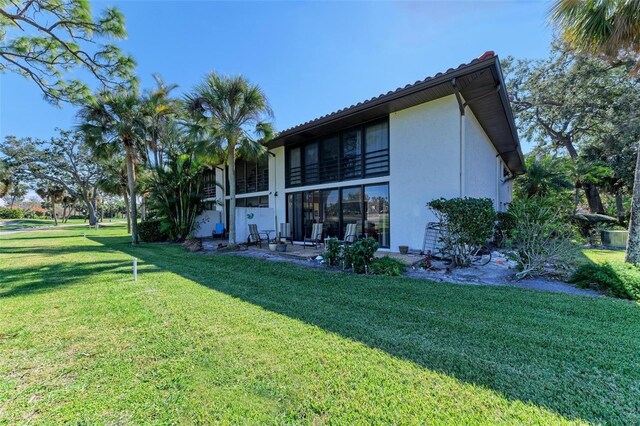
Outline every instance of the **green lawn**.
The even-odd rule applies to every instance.
[[[49,219],[0,219],[0,223],[4,222],[13,223],[10,225],[4,225],[0,224],[0,231],[14,230],[19,229],[31,228],[38,227],[55,226],[54,221]],[[60,222],[62,221],[58,221],[58,226],[75,224],[88,223],[83,219],[70,219],[65,223]]]
[[[142,245],[132,249],[121,226],[97,231],[72,228],[0,236],[0,423],[220,423],[457,424],[499,423],[556,424],[561,422],[640,424],[640,306],[611,298],[592,298],[508,288],[441,284],[406,278],[362,277],[240,257],[190,254],[175,245]],[[139,282],[131,282],[131,256],[140,258]]]
[[[624,262],[625,253],[624,250],[593,249],[584,249],[583,252],[588,259],[593,262],[601,264],[607,262]]]

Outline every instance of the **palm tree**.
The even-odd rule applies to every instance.
[[[179,109],[178,102],[170,97],[171,92],[178,87],[175,83],[167,85],[158,74],[152,74],[156,82],[156,87],[152,90],[146,92],[143,101],[143,106],[145,113],[145,121],[147,133],[146,141],[147,149],[150,151],[149,160],[153,159],[153,165],[150,160],[149,169],[157,168],[162,166],[163,160],[164,147],[163,142],[175,116]]]
[[[228,168],[229,194],[230,198],[229,209],[229,245],[236,245],[236,238],[235,220],[236,210],[235,163],[237,157],[255,158],[265,153],[266,149],[263,143],[269,140],[273,134],[272,124],[265,119],[274,117],[266,96],[259,86],[252,84],[242,76],[232,77],[222,76],[215,73],[209,73],[202,83],[196,86],[191,94],[185,96],[184,102],[185,108],[191,115],[200,130],[200,134],[211,142],[212,150],[221,151],[221,159]]]
[[[129,200],[129,209],[131,220],[131,226],[132,244],[138,244],[137,225],[136,184],[136,166],[140,160],[144,158],[145,152],[142,146],[146,130],[144,113],[140,97],[136,87],[110,92],[102,92],[85,104],[80,110],[78,114],[81,121],[80,130],[87,136],[87,141],[100,150],[113,152],[117,150],[124,153],[125,162],[127,173],[127,181]]]
[[[530,155],[526,160],[527,173],[521,177],[516,181],[519,189],[529,198],[539,196],[543,197],[569,189],[573,188],[573,184],[569,178],[567,167],[567,161],[562,158],[552,157],[547,155],[540,158]]]
[[[550,10],[550,18],[561,28],[564,37],[572,47],[594,54],[602,55],[614,64],[626,56],[632,56],[636,64],[634,71],[639,71],[640,63],[637,59],[640,52],[640,0],[557,0]],[[640,263],[640,147],[639,145],[635,169],[629,233],[625,260],[630,263]]]
[[[127,172],[124,158],[117,156],[105,162],[105,177],[99,182],[99,186],[102,191],[107,194],[112,195],[122,196],[128,211],[129,209],[129,200],[127,187],[128,185]],[[131,219],[130,214],[127,214],[127,229],[130,234],[131,231]]]

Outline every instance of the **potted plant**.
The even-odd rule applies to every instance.
[[[399,252],[402,254],[407,254],[409,249],[409,247],[405,245],[400,245],[399,248]]]
[[[278,244],[279,246],[279,241],[275,240],[270,240],[269,243],[269,250],[273,252],[276,251]]]
[[[286,243],[278,239],[277,242],[276,247],[276,251],[281,252],[286,252],[287,245],[286,244]]]

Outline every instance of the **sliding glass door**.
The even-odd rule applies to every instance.
[[[323,237],[330,237],[343,238],[347,225],[356,223],[358,235],[364,234],[377,240],[381,247],[386,248],[390,247],[390,225],[389,216],[390,208],[388,183],[379,184],[298,192],[287,194],[287,219],[291,226],[294,240],[301,241],[306,236],[310,236],[313,223],[324,223]]]

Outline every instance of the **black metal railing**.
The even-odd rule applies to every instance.
[[[377,176],[385,175],[389,173],[389,149],[383,149],[366,153],[363,160],[363,155],[352,155],[335,160],[307,164],[303,166],[291,167],[287,170],[286,179],[286,186],[290,187],[310,185],[320,183],[335,182]]]
[[[203,198],[214,198],[216,197],[217,187],[215,183],[216,182],[212,183],[204,183],[202,192]]]
[[[268,191],[269,189],[269,178],[268,171],[263,172],[258,175],[250,175],[245,178],[241,177],[236,178],[236,194],[242,194],[255,192]]]

